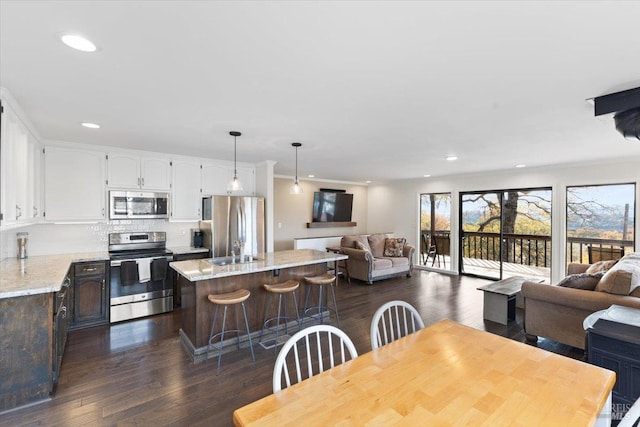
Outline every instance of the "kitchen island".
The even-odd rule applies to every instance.
[[[182,326],[180,336],[183,346],[194,362],[203,361],[206,357],[208,340],[214,308],[207,298],[208,294],[224,293],[243,288],[251,291],[251,296],[245,304],[252,337],[260,334],[266,301],[266,291],[262,288],[262,284],[273,284],[295,279],[300,282],[302,291],[297,294],[300,308],[302,307],[304,294],[304,277],[320,275],[327,271],[327,264],[349,258],[345,255],[306,249],[260,254],[249,262],[220,264],[226,260],[216,259],[202,259],[174,262],[169,265],[179,274],[178,283],[181,289]]]

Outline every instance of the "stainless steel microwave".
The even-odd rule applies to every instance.
[[[169,193],[125,191],[109,191],[109,219],[158,219],[169,218]]]

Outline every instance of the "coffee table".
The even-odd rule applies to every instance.
[[[527,278],[518,276],[514,276],[476,288],[484,292],[484,298],[483,317],[488,320],[505,325],[511,320],[515,320],[516,306],[516,299],[521,290],[523,282],[528,281],[539,283],[544,281],[539,278]]]

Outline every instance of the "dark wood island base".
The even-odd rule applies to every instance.
[[[328,267],[326,262],[333,262],[333,256],[343,258],[347,256],[336,254],[328,254],[317,251],[308,251],[325,255],[314,263],[281,268],[277,268],[277,262],[257,269],[268,269],[261,271],[235,272],[231,275],[225,275],[219,277],[190,280],[180,270],[180,263],[172,263],[172,267],[179,273],[178,283],[181,289],[182,302],[181,306],[182,316],[182,327],[180,331],[180,339],[187,353],[195,363],[205,360],[207,356],[207,348],[214,308],[207,298],[209,294],[227,293],[242,288],[249,290],[252,294],[245,303],[252,338],[255,350],[257,343],[257,338],[261,331],[267,297],[267,293],[263,288],[263,284],[274,284],[284,282],[288,280],[295,280],[299,282],[301,291],[297,293],[298,305],[302,309],[306,292],[304,288],[304,277],[315,276],[325,273]],[[236,346],[236,335],[232,334],[225,341],[230,350]],[[230,309],[227,320],[231,325],[235,325],[234,312]],[[248,338],[242,334],[240,338],[241,346],[248,346]],[[217,357],[217,351],[211,351],[209,357]],[[186,262],[207,262],[207,260],[185,261]],[[313,292],[309,298],[314,298]],[[185,269],[189,266],[182,264]]]

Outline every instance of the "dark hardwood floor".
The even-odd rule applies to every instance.
[[[275,353],[255,344],[256,362],[252,363],[248,348],[223,355],[221,372],[216,376],[216,358],[193,365],[179,343],[180,314],[176,312],[110,326],[70,332],[58,386],[53,400],[0,415],[1,426],[38,425],[55,426],[132,425],[192,425],[223,426],[232,425],[232,414],[235,409],[271,393],[271,380]],[[360,355],[370,350],[369,328],[371,319],[376,309],[385,302],[396,299],[404,300],[416,306],[427,326],[446,318],[524,343],[522,312],[518,310],[516,321],[506,326],[482,320],[482,292],[475,287],[488,282],[481,279],[446,275],[417,270],[412,278],[389,279],[369,286],[355,280],[350,285],[341,279],[337,292],[342,328],[352,338]],[[539,347],[577,359],[582,359],[582,351],[543,339],[538,342]]]

